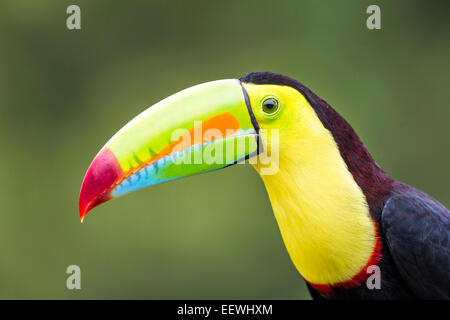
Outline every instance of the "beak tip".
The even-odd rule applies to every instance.
[[[93,207],[90,202],[89,201],[86,205],[86,202],[82,201],[82,193],[80,193],[79,213],[79,215],[81,223],[83,223],[84,219],[87,214]]]
[[[124,174],[115,156],[109,149],[105,148],[96,156],[88,169],[81,188],[79,200],[79,213],[81,222],[83,222],[84,218],[88,212],[98,205],[111,199],[112,199],[111,192],[111,186]]]
[[[82,224],[86,215],[89,211],[89,209],[87,208],[85,208],[80,205],[79,210],[80,221]]]

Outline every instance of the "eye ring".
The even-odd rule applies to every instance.
[[[269,115],[272,115],[276,113],[279,109],[279,101],[272,97],[268,98],[266,98],[262,103],[262,108],[263,112]]]

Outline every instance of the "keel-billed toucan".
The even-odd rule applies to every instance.
[[[222,168],[243,161],[250,162],[260,174],[266,187],[281,234],[291,259],[307,283],[312,296],[316,298],[357,299],[450,298],[450,211],[440,203],[419,190],[390,178],[373,159],[350,125],[330,106],[301,83],[282,75],[266,72],[248,73],[240,79],[220,80],[197,85],[170,96],[141,113],[110,139],[93,160],[82,183],[79,204],[81,220],[94,207],[106,201],[144,187],[195,174]],[[368,285],[368,279],[379,270],[379,286]],[[268,166],[267,159],[275,162],[276,170],[263,171]],[[266,153],[265,163],[259,154]]]

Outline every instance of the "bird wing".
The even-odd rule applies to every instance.
[[[407,186],[406,190],[393,194],[386,203],[382,212],[382,227],[390,252],[401,275],[409,287],[419,298],[430,299],[450,299],[450,244],[449,240],[450,228],[450,212],[446,207],[427,195],[411,187]]]

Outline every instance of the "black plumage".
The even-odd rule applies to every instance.
[[[424,193],[405,184],[399,184],[393,188],[392,195],[387,202],[382,212],[382,230],[395,264],[404,280],[415,296],[426,299],[450,299],[450,246],[449,242],[450,216],[449,210],[440,203]]]

